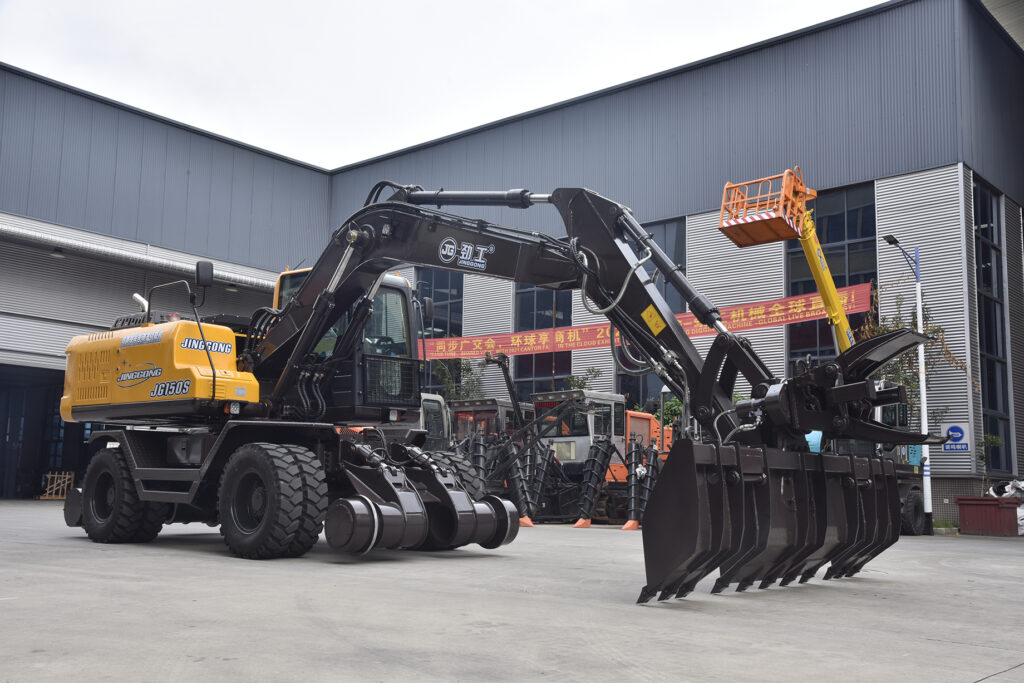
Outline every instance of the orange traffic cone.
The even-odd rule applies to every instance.
[[[620,530],[638,530],[640,527],[638,520],[628,520]]]
[[[534,527],[532,520],[528,516],[524,516],[519,519],[519,527]]]
[[[591,520],[589,519],[579,518],[572,528],[591,528]]]

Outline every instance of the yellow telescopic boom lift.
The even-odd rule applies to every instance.
[[[820,294],[832,328],[833,336],[838,352],[844,352],[854,345],[854,337],[817,236],[811,212],[806,209],[807,200],[815,198],[818,193],[804,184],[799,166],[780,174],[743,183],[727,183],[724,188],[719,228],[739,248],[798,238]]]

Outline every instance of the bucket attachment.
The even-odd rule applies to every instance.
[[[894,463],[878,457],[870,458],[753,447],[705,445],[682,439],[675,442],[645,512],[643,535],[647,582],[637,602],[684,596],[693,590],[697,582],[717,569],[721,570],[712,592],[717,593],[734,584],[739,593],[755,585],[763,589],[779,581],[782,585],[809,580],[824,564],[832,563],[825,578],[852,576],[899,537],[899,500]]]

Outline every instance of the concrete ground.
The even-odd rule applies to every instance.
[[[0,679],[5,680],[453,680],[793,680],[1024,681],[1024,539],[967,537],[904,538],[852,579],[712,596],[708,579],[686,600],[643,606],[633,604],[644,578],[640,533],[607,528],[580,530],[558,525],[524,529],[516,543],[493,552],[472,546],[447,553],[382,552],[355,559],[335,553],[322,541],[304,558],[258,562],[231,558],[215,529],[197,525],[166,527],[156,542],[143,545],[102,545],[89,542],[82,530],[64,527],[59,503],[2,501],[0,515]]]

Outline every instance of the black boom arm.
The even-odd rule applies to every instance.
[[[810,429],[822,429],[828,436],[871,437],[899,443],[922,443],[926,437],[895,430],[871,421],[870,408],[892,397],[873,393],[866,377],[883,363],[920,340],[914,335],[900,335],[876,344],[873,354],[854,346],[830,367],[789,380],[776,379],[746,341],[728,332],[715,307],[692,286],[672,260],[633,217],[628,208],[583,188],[560,188],[547,195],[518,190],[491,192],[427,191],[417,187],[380,183],[397,191],[386,201],[373,203],[356,212],[336,232],[295,296],[268,323],[249,361],[259,380],[274,387],[263,395],[276,404],[294,388],[304,363],[324,332],[348,311],[351,330],[361,327],[385,271],[406,263],[495,277],[552,289],[581,288],[587,310],[605,315],[622,336],[623,348],[632,360],[654,371],[678,397],[690,396],[692,411],[712,441],[723,442],[723,435],[738,435],[735,440],[786,446]],[[542,233],[519,230],[441,212],[439,208],[446,205],[526,207],[549,203],[559,210],[568,238],[556,239]],[[646,267],[648,263],[679,291],[698,320],[719,334],[706,363],[678,322]],[[753,387],[753,397],[734,406],[731,389],[739,374]]]

